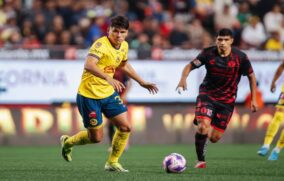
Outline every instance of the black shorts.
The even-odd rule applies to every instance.
[[[230,120],[234,109],[234,106],[231,104],[226,104],[215,101],[206,95],[200,95],[197,97],[195,115],[195,119],[206,119],[211,122],[211,126],[215,129],[221,132],[225,131]]]

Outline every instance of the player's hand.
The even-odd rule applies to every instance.
[[[176,89],[176,92],[177,90],[179,94],[181,94],[183,90],[184,91],[187,90],[187,85],[186,81],[181,80],[178,85]]]
[[[158,92],[158,88],[157,88],[156,84],[145,82],[146,83],[141,83],[140,86],[141,86],[148,90],[150,94],[156,94]]]
[[[112,85],[117,92],[123,92],[121,91],[125,88],[124,84],[117,80],[110,77],[109,77],[106,79],[109,84]]]
[[[258,110],[258,106],[256,102],[257,101],[252,101],[251,104],[251,110],[252,112],[256,112]]]
[[[276,84],[274,83],[272,83],[270,89],[271,92],[274,93],[276,89]]]

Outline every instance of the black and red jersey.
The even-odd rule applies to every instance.
[[[221,57],[219,54],[216,46],[215,46],[204,49],[191,63],[193,69],[198,68],[204,65],[207,71],[206,75],[199,89],[199,94],[204,94],[208,95],[211,99],[227,104],[231,104],[235,102],[238,86],[240,80],[242,75],[246,76],[253,73],[253,69],[249,60],[246,54],[238,49],[233,47],[231,53],[226,57]]]

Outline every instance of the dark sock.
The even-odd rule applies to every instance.
[[[196,152],[198,159],[198,161],[205,161],[205,147],[207,139],[207,134],[205,135],[199,134],[201,133],[196,133],[195,136],[195,142]]]

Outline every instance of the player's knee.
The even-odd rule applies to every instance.
[[[126,126],[120,126],[118,129],[122,132],[131,132],[131,127],[128,125],[124,125]]]
[[[89,135],[89,138],[92,143],[100,143],[102,141],[103,137],[101,136],[95,135],[97,136],[91,135]]]
[[[221,137],[219,136],[213,136],[211,137],[210,138],[210,142],[215,143],[219,141]]]
[[[91,137],[90,139],[92,143],[100,143],[102,140],[103,139]]]
[[[207,134],[209,130],[210,126],[206,124],[200,123],[198,125],[198,129],[199,133],[203,134]]]

